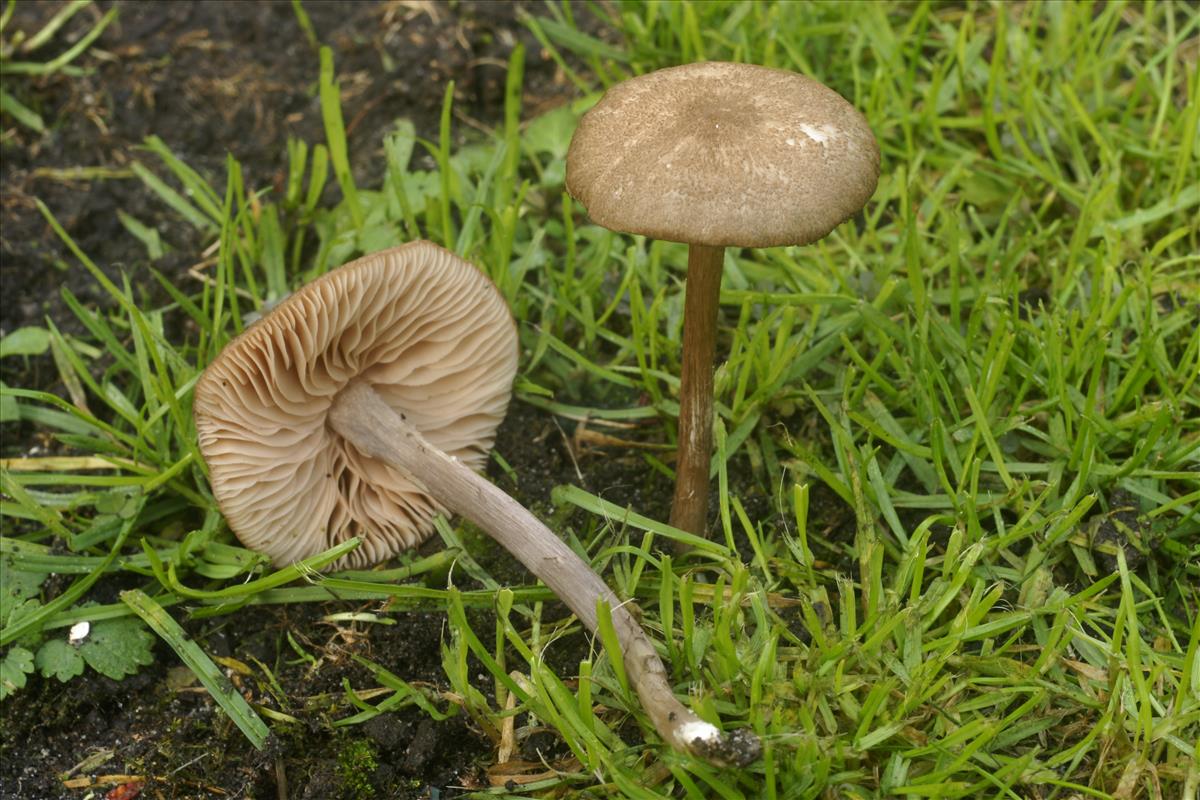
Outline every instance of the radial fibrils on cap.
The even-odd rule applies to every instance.
[[[879,148],[864,116],[833,90],[804,75],[760,66],[718,62],[703,62],[656,71],[613,86],[581,120],[567,155],[567,188],[595,222],[610,229],[667,240],[714,246],[762,247],[805,244],[821,238],[864,206],[877,186],[880,159]]]

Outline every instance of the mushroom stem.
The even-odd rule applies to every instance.
[[[663,663],[636,619],[588,564],[522,506],[485,479],[434,446],[387,405],[369,384],[359,381],[340,391],[331,408],[328,417],[334,430],[361,451],[415,477],[443,506],[476,524],[510,552],[551,589],[592,632],[597,630],[597,600],[607,601],[628,676],[657,731],[669,744],[715,763],[747,764],[761,751],[757,738],[742,729],[725,736],[718,728],[700,719],[675,698]]]
[[[724,251],[724,247],[693,244],[689,246],[688,271],[686,280],[680,394],[679,434],[675,487],[670,518],[671,525],[699,536],[705,536],[706,531],[713,421],[713,389],[716,331]]]

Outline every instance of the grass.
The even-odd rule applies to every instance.
[[[92,336],[82,342],[48,331],[70,398],[20,388],[3,390],[19,414],[106,469],[83,471],[72,461],[6,463],[3,477],[6,568],[26,575],[75,574],[68,602],[28,599],[5,620],[0,639],[16,648],[77,621],[129,616],[129,605],[78,605],[103,571],[141,576],[138,614],[226,615],[253,604],[372,597],[447,613],[443,660],[449,695],[435,696],[372,664],[384,700],[363,699],[372,687],[347,687],[346,719],[356,721],[413,703],[437,717],[458,709],[501,746],[526,712],[554,730],[574,756],[532,776],[519,793],[651,797],[1194,797],[1200,787],[1200,255],[1200,73],[1197,69],[1200,17],[1190,4],[939,6],[655,3],[598,6],[621,40],[614,46],[583,33],[568,6],[551,5],[525,21],[580,89],[581,101],[521,125],[521,51],[510,66],[503,123],[488,142],[452,149],[450,88],[438,141],[419,141],[404,122],[386,139],[387,171],[380,187],[354,185],[329,56],[319,65],[326,143],[290,142],[291,174],[282,195],[247,188],[231,159],[224,186],[212,186],[153,139],[136,173],[175,210],[218,242],[209,285],[190,295],[159,279],[173,305],[144,309],[130,283],[113,283],[73,248],[116,302],[109,314],[67,299]],[[552,415],[647,423],[667,445],[674,435],[684,261],[683,246],[616,235],[592,225],[562,192],[562,159],[576,119],[604,86],[638,72],[698,58],[745,60],[814,74],[866,112],[883,149],[883,179],[861,218],[811,247],[732,252],[727,256],[717,391],[718,536],[683,558],[665,555],[681,533],[572,485],[555,490],[568,537],[623,596],[635,598],[691,706],[716,723],[753,726],[767,745],[762,761],[739,773],[695,763],[658,745],[612,661],[600,651],[566,674],[548,668],[542,651],[574,623],[545,614],[540,587],[502,586],[471,557],[460,528],[438,524],[450,557],[484,588],[470,591],[402,582],[437,566],[419,561],[393,573],[340,574],[297,587],[292,579],[338,554],[276,574],[234,543],[212,503],[189,417],[190,391],[200,370],[267,300],[361,253],[425,236],[480,264],[498,284],[519,322],[524,359],[516,396]],[[167,314],[186,315],[197,332],[184,342],[165,335]],[[469,625],[469,607],[495,609],[494,630]],[[671,471],[660,451],[646,450],[645,470]],[[332,179],[345,199],[331,207],[320,199]],[[416,150],[432,156],[434,171],[410,168]],[[480,663],[495,685],[478,685]]]
[[[44,76],[59,73],[70,75],[81,74],[79,68],[70,64],[87,50],[109,24],[118,17],[117,9],[111,9],[69,48],[56,57],[45,61],[27,60],[34,53],[54,41],[56,34],[80,11],[90,5],[90,0],[72,0],[64,5],[36,32],[29,36],[25,30],[6,30],[15,10],[15,0],[6,4],[0,15],[0,110],[22,125],[37,133],[46,132],[46,125],[40,114],[23,103],[10,91],[11,85],[5,85],[4,77],[19,76]]]

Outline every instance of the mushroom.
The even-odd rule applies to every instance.
[[[782,70],[746,64],[703,62],[660,70],[614,85],[581,120],[567,151],[566,187],[594,222],[613,230],[689,244],[681,369],[679,435],[675,488],[670,521],[673,526],[701,536],[705,535],[712,439],[715,337],[724,247],[766,247],[814,243],[862,208],[877,186],[880,153],[865,117],[835,92],[809,77]]]
[[[757,738],[738,730],[727,736],[676,700],[662,662],[636,619],[588,564],[522,506],[479,475],[506,410],[517,365],[517,335],[511,315],[495,286],[471,264],[432,243],[418,241],[358,259],[306,285],[233,340],[205,370],[195,388],[194,412],[200,448],[210,470],[213,493],[232,529],[246,546],[268,554],[276,564],[286,564],[358,535],[363,544],[343,561],[346,567],[378,562],[427,538],[437,512],[459,513],[488,533],[556,593],[591,631],[598,630],[597,601],[608,603],[628,676],[657,731],[671,745],[718,763],[747,763],[759,754]]]

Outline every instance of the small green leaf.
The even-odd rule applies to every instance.
[[[270,733],[268,727],[211,659],[157,602],[138,589],[121,592],[121,600],[137,613],[160,636],[165,640],[193,672],[217,702],[255,747],[261,749]]]
[[[77,649],[89,666],[104,675],[118,680],[137,671],[139,666],[151,664],[153,660],[152,649],[155,638],[140,621],[130,618],[120,618],[95,622],[86,641]]]
[[[22,647],[13,647],[6,655],[0,665],[0,700],[4,698],[25,686],[27,674],[34,671],[34,657],[30,651]]]
[[[72,678],[81,675],[84,669],[85,662],[78,649],[63,638],[56,638],[45,642],[38,650],[35,660],[35,666],[45,678],[55,677],[61,682],[66,682]]]
[[[385,137],[385,150],[389,167],[402,173],[407,172],[416,140],[416,131],[415,126],[411,120],[403,118],[396,121],[394,130]]]
[[[0,423],[18,421],[20,418],[20,407],[15,397],[8,394],[0,394]],[[4,389],[9,388],[0,380],[0,389]]]
[[[13,610],[25,603],[28,599],[36,597],[42,583],[46,576],[42,574],[27,572],[14,568],[11,563],[12,556],[7,556],[0,560],[0,624],[6,624]]]
[[[564,159],[573,133],[578,124],[580,114],[570,105],[564,105],[534,118],[529,124],[522,138],[522,145],[529,151],[540,155],[547,154],[556,159]]]
[[[123,520],[128,519],[137,506],[137,499],[136,492],[127,488],[119,488],[112,491],[100,494],[96,499],[95,508],[101,514],[116,516]]]
[[[50,335],[46,329],[35,326],[26,326],[15,330],[0,339],[0,358],[18,355],[27,356],[44,354],[50,347]]]
[[[36,598],[15,602],[9,610],[8,616],[3,620],[6,630],[19,623],[24,619],[35,616],[44,609],[41,604]],[[24,638],[27,644],[31,641],[36,644],[38,631],[33,629],[37,626],[30,625],[30,630],[25,630],[21,636],[14,637],[8,641],[18,641]]]

